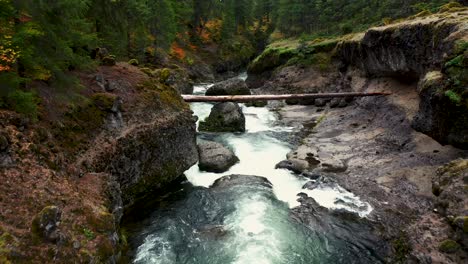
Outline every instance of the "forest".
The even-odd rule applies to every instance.
[[[348,0],[257,0],[253,1],[241,0],[177,0],[66,0],[58,1],[36,0],[0,0],[0,107],[12,109],[22,113],[34,115],[37,104],[32,83],[38,80],[62,88],[76,85],[68,73],[74,70],[86,70],[96,66],[92,58],[96,47],[106,48],[110,54],[120,60],[136,59],[143,63],[156,64],[167,55],[178,58],[184,64],[194,64],[194,59],[185,53],[201,46],[216,45],[220,47],[217,55],[222,59],[233,54],[240,56],[243,63],[247,63],[256,54],[262,50],[271,38],[283,38],[292,37],[311,38],[340,35],[360,31],[371,25],[384,24],[396,19],[421,12],[432,12],[448,1],[440,0],[422,1],[384,0],[360,1]]]

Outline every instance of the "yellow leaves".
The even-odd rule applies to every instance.
[[[35,66],[32,70],[31,75],[32,79],[46,81],[50,80],[50,79],[52,76],[52,72],[48,70],[41,66]]]
[[[12,65],[15,63],[19,56],[20,52],[12,48],[12,44],[10,40],[6,40],[8,41],[0,41],[0,72],[4,72],[9,71],[12,69]]]

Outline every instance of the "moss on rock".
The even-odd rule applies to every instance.
[[[97,93],[92,96],[92,99],[94,103],[100,110],[110,112],[113,107],[114,103],[117,98],[117,96],[113,94],[107,93]]]
[[[439,245],[439,249],[441,252],[451,254],[457,252],[461,247],[457,242],[449,239],[446,240],[445,240]]]
[[[139,61],[136,59],[132,59],[128,61],[128,64],[135,66],[138,66],[139,65]]]

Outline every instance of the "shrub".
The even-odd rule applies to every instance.
[[[20,90],[16,90],[10,93],[9,93],[7,97],[6,104],[8,108],[17,112],[25,115],[35,120],[37,119],[38,103],[38,99],[34,94],[30,92],[25,92]]]

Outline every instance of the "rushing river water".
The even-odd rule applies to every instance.
[[[363,218],[373,210],[371,206],[337,185],[324,186],[311,190],[301,189],[308,179],[295,175],[288,171],[275,169],[275,165],[285,158],[291,147],[285,140],[295,128],[281,126],[275,113],[266,108],[242,107],[246,116],[246,133],[200,134],[199,137],[220,142],[232,149],[241,161],[227,172],[220,174],[201,172],[196,164],[185,173],[188,180],[180,191],[168,196],[164,206],[159,207],[138,231],[132,242],[136,249],[134,263],[198,263],[202,264],[253,263],[375,263],[381,261],[375,255],[371,247],[360,245],[359,241],[346,241],[346,235],[334,234],[312,229],[290,218],[291,209],[299,206],[297,194],[302,192],[315,199],[319,205],[332,209],[343,209],[356,212]],[[272,187],[252,182],[234,185],[229,188],[209,188],[215,181],[223,176],[232,174],[255,175],[267,178]],[[201,121],[208,116],[212,105],[207,103],[194,103],[191,108]],[[210,85],[197,85],[194,93],[202,94]],[[352,234],[347,234],[347,240],[353,240]]]

